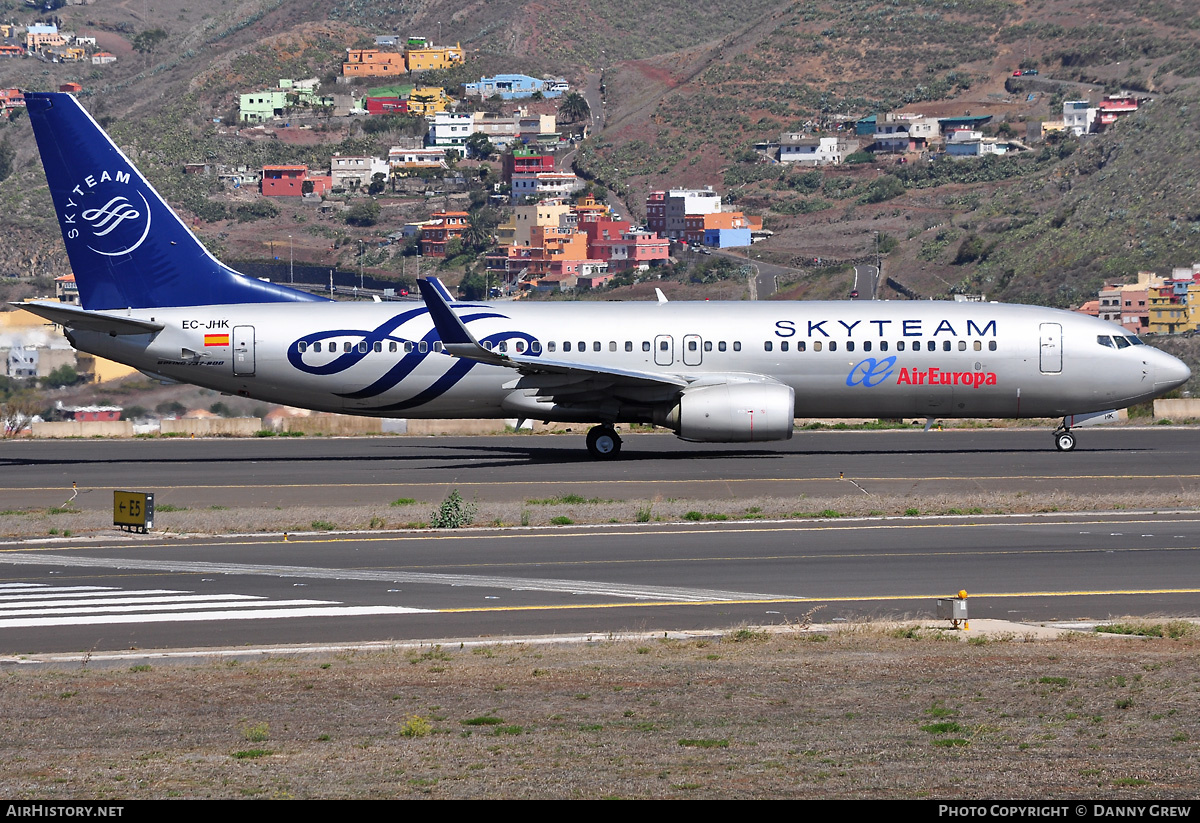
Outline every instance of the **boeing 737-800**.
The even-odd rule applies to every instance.
[[[668,428],[687,441],[746,442],[790,439],[795,417],[964,418],[1062,417],[1054,445],[1067,452],[1076,444],[1071,428],[1176,388],[1191,377],[1185,364],[1108,322],[1062,310],[995,303],[849,301],[845,302],[457,302],[436,279],[420,280],[423,303],[338,302],[238,274],[211,255],[79,103],[69,94],[29,93],[27,105],[80,296],[80,307],[42,301],[17,304],[63,327],[75,348],[130,365],[150,375],[265,401],[355,415],[422,418],[513,418],[594,424],[586,443],[594,457],[613,457],[621,451],[615,423],[648,423]]]

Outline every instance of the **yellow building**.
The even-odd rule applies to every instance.
[[[452,101],[442,88],[438,87],[415,88],[408,97],[408,113],[420,116],[427,116],[446,111]]]
[[[1158,287],[1153,287],[1148,290],[1149,306],[1149,332],[1153,334],[1178,334],[1197,331],[1200,326],[1200,283],[1191,282],[1181,289],[1179,281],[1169,281]]]
[[[434,46],[412,47],[406,48],[405,57],[408,72],[447,68],[465,63],[465,53],[460,44],[453,47],[446,46],[440,47]]]

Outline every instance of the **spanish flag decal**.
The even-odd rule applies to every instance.
[[[204,334],[204,346],[229,346],[229,333],[224,334]]]

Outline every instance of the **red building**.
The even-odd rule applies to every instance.
[[[59,402],[55,410],[66,419],[79,422],[88,421],[115,421],[120,420],[123,408],[118,406],[64,406]]]
[[[398,97],[390,97],[386,96],[376,97],[368,97],[365,98],[365,105],[366,111],[370,114],[403,114],[408,112],[408,100]]]
[[[332,187],[332,180],[330,176],[311,176],[306,165],[273,165],[262,167],[261,193],[266,196],[299,196],[310,193],[320,195],[328,193]]]
[[[646,201],[646,210],[647,218],[646,229],[662,237],[666,237],[666,205],[667,195],[665,191],[653,191],[648,194]]]
[[[555,167],[553,154],[539,150],[518,147],[510,154],[503,156],[502,180],[507,183],[512,183],[513,174],[528,174],[551,173],[555,171]]]

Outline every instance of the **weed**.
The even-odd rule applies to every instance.
[[[262,723],[252,724],[243,727],[241,731],[243,738],[249,742],[262,742],[268,739],[269,735],[269,724],[263,721]]]
[[[685,738],[678,741],[680,746],[692,748],[728,748],[730,742],[726,739],[689,739]]]
[[[569,517],[561,515],[551,518],[550,523],[554,525],[570,525],[575,522]]]
[[[328,521],[320,520],[315,520],[311,522],[310,526],[313,530],[320,531],[329,531],[333,530],[337,527]]]
[[[492,715],[481,716],[462,721],[462,725],[471,726],[496,726],[503,725],[504,721],[500,718]]]
[[[393,507],[398,507],[411,505],[417,502],[414,498],[399,498],[388,504]]]
[[[1037,682],[1040,684],[1052,685],[1064,687],[1069,685],[1070,681],[1065,677],[1053,677],[1047,676],[1039,678]]]
[[[235,759],[253,759],[272,755],[274,753],[272,750],[258,749],[252,749],[234,752],[232,755]]]
[[[432,732],[432,724],[429,719],[416,715],[412,715],[403,722],[400,727],[400,735],[404,737],[413,738],[425,737]]]
[[[459,528],[470,525],[474,520],[477,510],[476,504],[464,501],[457,489],[453,489],[442,503],[431,515],[431,525],[435,528]]]

